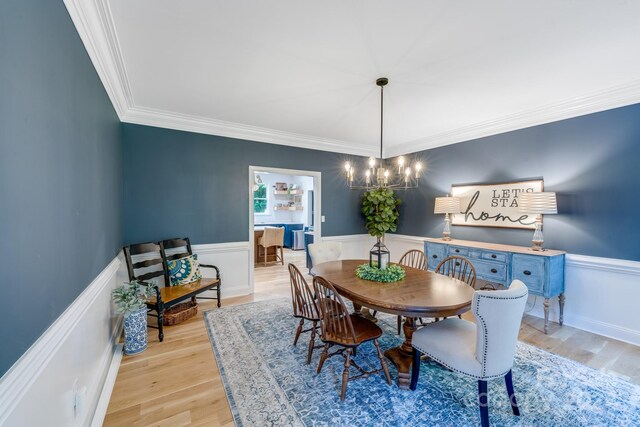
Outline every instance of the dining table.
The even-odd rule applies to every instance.
[[[314,266],[311,271],[312,275],[322,277],[331,283],[341,296],[353,302],[355,313],[360,313],[360,307],[367,307],[377,311],[406,317],[403,326],[404,340],[401,345],[387,350],[383,353],[396,367],[398,373],[397,384],[400,389],[409,389],[412,358],[412,335],[417,328],[416,323],[417,318],[440,318],[460,315],[471,308],[474,289],[460,280],[425,270],[402,266],[406,273],[404,279],[396,282],[386,283],[361,279],[357,277],[355,271],[359,265],[368,264],[368,260],[357,260],[352,259],[326,262]]]

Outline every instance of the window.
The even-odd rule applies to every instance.
[[[254,199],[254,214],[267,214],[268,201],[267,196],[267,189],[265,184],[258,184],[258,189],[254,191],[253,195]]]

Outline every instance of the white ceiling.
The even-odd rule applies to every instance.
[[[119,99],[121,118],[126,121],[285,144],[361,154],[375,153],[379,144],[379,91],[374,80],[383,76],[391,80],[385,91],[385,156],[405,153],[620,106],[640,102],[640,1],[593,0],[481,1],[417,1],[187,0],[98,0],[96,14],[101,26],[89,23],[83,32],[72,7],[88,16],[92,1],[65,0],[93,60],[111,64],[98,73]],[[106,42],[99,47],[100,30]],[[87,39],[97,46],[93,53]]]

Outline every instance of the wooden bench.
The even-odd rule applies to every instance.
[[[164,310],[186,300],[207,299],[216,299],[218,308],[220,304],[220,290],[221,282],[219,268],[213,265],[200,264],[200,268],[210,268],[215,270],[215,278],[204,278],[187,284],[171,286],[167,265],[169,261],[192,255],[192,249],[188,238],[180,238],[161,241],[157,243],[153,242],[130,245],[123,248],[125,256],[130,281],[137,280],[148,286],[153,286],[156,295],[147,301],[148,315],[158,318],[157,327],[159,331],[159,341],[162,342],[164,337],[162,320]],[[197,295],[209,290],[216,290],[216,297],[205,297]],[[163,283],[153,283],[160,277]]]

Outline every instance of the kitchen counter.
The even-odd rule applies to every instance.
[[[284,243],[284,247],[291,248],[293,244],[293,230],[302,230],[304,226],[301,222],[289,222],[287,223],[276,223],[254,224],[254,250],[255,256],[254,261],[259,262],[264,261],[264,256],[258,258],[258,240],[263,234],[265,227],[285,227]],[[275,260],[275,247],[271,247],[267,252],[267,262]],[[260,248],[261,252],[262,248]]]

